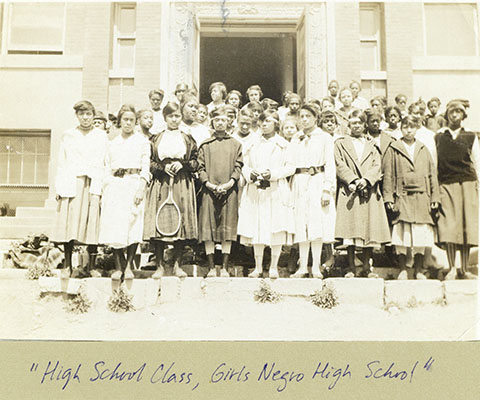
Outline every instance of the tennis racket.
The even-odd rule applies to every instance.
[[[160,206],[157,212],[156,217],[156,229],[160,235],[168,237],[176,235],[180,228],[181,222],[181,215],[180,210],[176,203],[174,202],[172,189],[174,177],[170,177],[169,181],[168,190],[168,194],[167,198]]]

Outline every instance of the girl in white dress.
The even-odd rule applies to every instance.
[[[79,123],[77,127],[66,131],[61,138],[57,172],[55,182],[57,201],[56,224],[51,240],[64,245],[64,267],[62,271],[62,277],[67,278],[71,275],[73,244],[86,244],[89,255],[88,271],[93,276],[98,276],[94,269],[96,256],[100,210],[100,196],[102,191],[103,165],[108,138],[104,131],[93,126],[95,110],[92,104],[88,101],[80,101],[73,106]]]
[[[298,270],[292,277],[304,277],[308,275],[307,266],[309,250],[311,245],[313,258],[312,273],[313,277],[318,278],[323,277],[320,267],[322,243],[334,243],[335,217],[334,194],[332,190],[335,186],[335,164],[333,154],[333,139],[329,134],[322,131],[317,125],[317,115],[315,109],[306,103],[300,110],[299,120],[303,129],[296,134],[291,142],[289,152],[289,162],[295,169],[295,174],[292,180],[292,193],[295,223],[294,242],[299,243],[300,261],[300,266]]]
[[[144,199],[146,185],[150,179],[150,143],[143,133],[135,131],[136,115],[134,107],[129,105],[124,105],[118,113],[118,122],[121,133],[108,143],[105,165],[106,175],[102,203],[102,213],[100,221],[100,233],[99,242],[113,247],[116,266],[116,270],[112,275],[112,279],[120,281],[123,271],[124,279],[133,279],[132,267],[138,244],[142,241],[144,217]],[[127,255],[125,260],[125,248]]]
[[[289,143],[278,134],[279,128],[279,118],[277,113],[273,111],[265,111],[260,117],[263,135],[257,139],[248,152],[244,153],[244,166],[242,172],[246,183],[240,202],[238,232],[242,244],[253,245],[255,260],[255,270],[248,276],[258,278],[262,273],[263,254],[265,246],[271,246],[271,265],[269,271],[269,278],[279,278],[277,266],[282,244],[292,244],[293,224],[293,210],[290,204],[290,193],[286,178],[294,173],[294,167],[287,164],[287,148]]]

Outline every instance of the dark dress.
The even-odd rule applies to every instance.
[[[168,185],[170,177],[164,170],[166,164],[176,159],[167,158],[169,159],[160,160],[158,156],[158,144],[161,142],[164,131],[152,137],[151,142],[152,146],[150,168],[152,179],[147,191],[146,198],[145,220],[143,240],[160,239],[164,241],[185,240],[198,239],[198,232],[195,190],[193,176],[198,168],[197,154],[198,154],[196,142],[189,134],[179,131],[186,145],[186,153],[184,157],[176,160],[181,162],[183,167],[174,178],[172,190],[173,194],[173,199],[180,209],[181,217],[181,225],[178,233],[173,237],[163,237],[156,231],[156,216],[159,206],[167,199],[168,193]]]
[[[198,158],[199,166],[199,179],[202,185],[200,192],[199,229],[199,241],[236,241],[237,234],[239,191],[238,184],[241,174],[241,170],[243,165],[242,146],[239,142],[230,136],[220,137],[214,136],[208,139],[200,146]],[[227,183],[231,178],[235,179],[235,184],[222,199],[217,199],[213,193],[204,186],[207,181],[216,185]]]

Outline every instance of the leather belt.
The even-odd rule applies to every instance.
[[[118,177],[124,177],[125,175],[129,175],[140,174],[141,170],[142,169],[134,168],[121,168],[113,170],[113,176]]]
[[[296,168],[295,173],[296,174],[307,174],[312,175],[312,176],[325,171],[325,167],[323,165],[321,166],[315,166],[304,168]]]

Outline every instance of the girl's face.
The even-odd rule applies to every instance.
[[[228,103],[229,104],[237,108],[239,108],[240,104],[240,99],[238,95],[236,94],[232,94],[229,96]]]
[[[252,124],[252,120],[249,116],[241,115],[238,120],[238,126],[240,134],[244,136],[249,135]]]
[[[283,126],[282,133],[283,137],[289,141],[290,141],[297,131],[297,129],[296,124],[292,121],[286,121]]]
[[[439,104],[435,101],[429,103],[428,107],[432,115],[436,115],[436,112],[437,114],[439,108]]]
[[[169,130],[177,130],[182,120],[182,116],[179,110],[177,110],[172,113],[167,115],[165,118],[166,123]]]
[[[381,102],[377,100],[373,100],[371,103],[372,109],[380,113],[383,113],[383,106]]]
[[[191,100],[190,100],[184,105],[183,110],[183,119],[188,122],[195,121],[196,118],[198,113],[198,103],[193,99]]]
[[[262,110],[258,109],[257,110],[256,108],[252,110],[254,119],[254,122],[258,121],[258,119],[262,112]]]
[[[300,102],[298,98],[294,97],[292,97],[289,102],[289,108],[291,113],[297,113],[300,107]]]
[[[336,82],[332,82],[329,86],[328,89],[330,93],[333,97],[336,97],[339,88],[337,83]]]
[[[370,132],[374,133],[378,133],[380,129],[380,118],[375,116],[375,117],[370,118],[368,121],[368,128]]]
[[[233,123],[234,119],[235,121],[236,116],[235,112],[232,110],[227,110],[228,124],[229,127],[231,127]]]
[[[400,116],[396,110],[391,110],[387,117],[387,121],[389,125],[390,128],[395,129],[396,129],[400,120]]]
[[[349,119],[349,127],[351,131],[351,135],[354,137],[358,137],[362,136],[363,133],[365,128],[364,124],[361,120],[361,119],[357,117],[354,117]]]
[[[323,112],[324,111],[334,111],[334,106],[330,101],[326,100],[324,102],[323,100],[321,107]]]
[[[93,122],[94,114],[92,110],[81,110],[76,113],[76,116],[79,122],[81,128],[85,129],[89,129],[93,126]]]
[[[101,130],[106,130],[106,122],[104,120],[100,119],[94,119],[93,122],[93,126],[96,128],[103,129]]]
[[[136,117],[134,113],[130,111],[127,111],[122,114],[120,122],[120,127],[123,133],[129,134],[133,132],[135,125],[136,121]]]
[[[411,111],[411,116],[412,116],[420,120],[424,119],[423,118],[423,115],[421,110],[419,106],[414,106]]]
[[[213,126],[215,131],[220,132],[225,132],[228,126],[228,122],[229,120],[227,116],[225,115],[221,115],[216,117],[212,120]]]
[[[263,120],[261,126],[263,134],[266,135],[273,133],[275,130],[275,120],[272,118],[265,118],[267,119]]]
[[[346,107],[350,107],[353,100],[353,96],[351,91],[349,90],[343,90],[340,95],[340,100],[342,104]]]
[[[152,109],[156,111],[160,110],[163,97],[158,94],[154,94],[150,97],[150,101]]]
[[[408,143],[410,143],[414,141],[417,128],[415,125],[411,124],[406,124],[408,125],[403,125],[401,128],[403,139]]]
[[[321,126],[322,130],[332,135],[333,135],[334,131],[336,127],[335,119],[330,117],[331,118],[327,117],[322,123]]]
[[[401,96],[398,100],[397,105],[399,107],[401,111],[404,111],[406,109],[406,105],[407,101],[406,97]]]
[[[260,92],[258,90],[252,89],[254,90],[250,90],[248,94],[249,100],[250,102],[255,101],[260,101]]]
[[[208,112],[206,107],[199,107],[197,113],[197,122],[202,123],[207,119],[207,114]]]
[[[139,120],[139,125],[147,130],[149,130],[153,125],[153,115],[151,112],[147,111],[145,112],[143,112]]]
[[[300,122],[302,126],[303,130],[310,130],[314,128],[316,124],[316,118],[310,111],[303,109],[302,109],[299,116]]]
[[[360,88],[358,84],[355,83],[350,86],[350,88],[353,96],[355,99],[358,95],[360,91]]]
[[[462,110],[457,108],[450,108],[447,113],[447,118],[449,126],[454,127],[460,126],[464,116],[464,114]]]
[[[218,87],[213,87],[211,93],[210,93],[212,101],[214,102],[218,102],[222,100],[222,92],[220,88]]]

